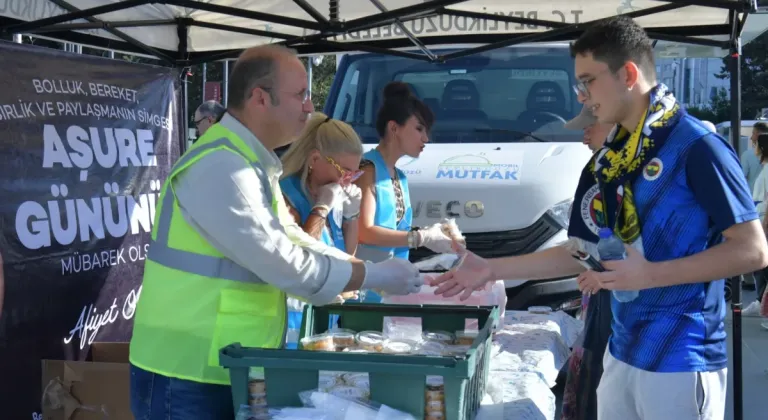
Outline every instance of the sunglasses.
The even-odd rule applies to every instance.
[[[339,172],[341,176],[341,181],[350,183],[355,181],[361,177],[365,173],[361,170],[350,171],[346,170],[339,165],[333,158],[329,157],[325,157],[326,161],[332,165]]]

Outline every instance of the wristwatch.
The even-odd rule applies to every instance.
[[[358,219],[360,214],[359,212],[354,215],[349,217],[343,216],[342,218],[343,222],[349,222],[354,221]]]
[[[419,241],[418,228],[414,226],[407,234],[408,246],[410,249],[414,249],[419,247],[420,245]]]
[[[311,209],[310,214],[310,215],[314,215],[325,219],[329,213],[330,209],[326,206],[320,205],[321,206],[316,206]]]

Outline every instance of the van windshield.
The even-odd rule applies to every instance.
[[[582,132],[564,129],[564,123],[579,113],[581,107],[572,88],[574,83],[573,62],[566,45],[551,46],[517,46],[488,52],[450,61],[443,64],[424,62],[407,58],[372,54],[348,55],[340,65],[336,83],[326,105],[326,112],[334,118],[351,123],[366,144],[379,142],[375,127],[376,114],[382,102],[381,94],[385,85],[392,81],[401,81],[410,84],[412,91],[432,109],[437,119],[429,137],[432,143],[501,143],[524,142],[581,142]],[[448,53],[452,50],[436,50],[438,54]]]

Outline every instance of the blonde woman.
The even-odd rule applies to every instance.
[[[319,112],[313,114],[299,139],[294,142],[282,158],[284,174],[279,182],[287,205],[296,222],[312,237],[354,256],[357,246],[359,208],[362,194],[359,188],[352,183],[360,174],[359,166],[363,150],[361,141],[351,126],[341,121],[332,119]]]
[[[361,141],[352,127],[341,121],[332,119],[319,112],[313,114],[298,140],[294,142],[282,157],[283,171],[280,186],[287,206],[296,223],[308,234],[318,240],[354,256],[358,242],[358,219],[362,194],[360,189],[352,183],[361,173],[359,167],[363,151]],[[286,347],[294,349],[296,336],[301,325],[303,303],[294,298],[289,298],[289,335]],[[356,298],[355,293],[341,295],[344,299]],[[331,319],[332,327],[339,319]]]

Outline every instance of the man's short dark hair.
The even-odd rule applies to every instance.
[[[643,28],[630,18],[625,16],[616,16],[602,21],[587,29],[570,47],[571,55],[574,57],[591,53],[595,60],[606,63],[612,72],[617,72],[629,61],[634,62],[646,76],[650,82],[654,82],[656,78],[655,63],[653,52],[653,43]]]
[[[278,62],[280,58],[288,56],[296,56],[296,51],[286,47],[274,44],[255,47],[244,51],[237,60],[229,77],[228,94],[228,107],[235,109],[242,109],[254,88],[259,86],[268,92],[273,105],[279,105],[279,99],[276,93],[277,86]]]
[[[212,100],[204,102],[197,108],[196,112],[200,114],[203,117],[212,117],[215,122],[218,122],[226,111],[225,107],[218,102]]]
[[[753,125],[753,129],[760,134],[768,134],[768,122],[764,122],[760,121],[762,122],[757,122]]]

